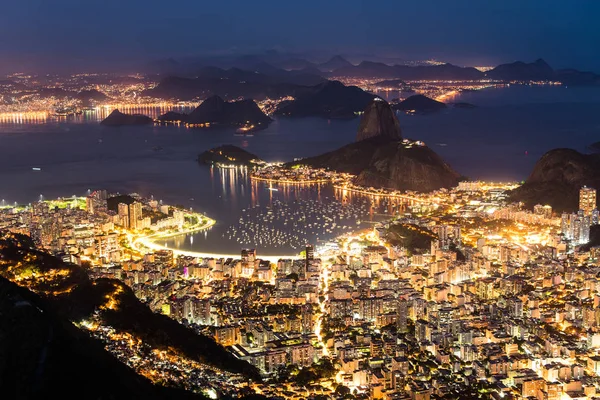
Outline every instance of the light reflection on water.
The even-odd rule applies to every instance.
[[[215,193],[218,201],[226,204],[230,212],[217,218],[217,223],[210,231],[172,238],[164,243],[169,247],[196,251],[217,252],[228,254],[239,252],[243,248],[256,248],[260,254],[270,255],[295,254],[307,243],[317,244],[330,240],[343,233],[372,228],[374,223],[387,219],[393,213],[405,211],[406,202],[344,192],[328,184],[301,185],[260,182],[251,180],[249,172],[246,168],[222,168],[208,167],[210,172],[211,187],[218,189]]]
[[[304,188],[278,186],[279,191],[269,191],[264,184],[254,185],[243,175],[199,165],[195,160],[202,151],[225,144],[241,147],[268,161],[282,161],[321,154],[354,141],[359,120],[328,120],[317,118],[286,119],[278,118],[266,129],[250,137],[236,136],[234,130],[212,130],[188,129],[180,126],[104,127],[82,115],[72,121],[66,118],[43,122],[36,116],[12,116],[21,122],[17,124],[4,124],[0,118],[0,198],[10,203],[35,201],[41,193],[47,198],[85,193],[90,188],[155,196],[168,204],[180,204],[205,213],[219,222],[211,231],[194,237],[194,248],[237,254],[240,247],[237,243],[224,241],[221,235],[239,219],[242,209],[258,205],[267,205],[276,200],[307,199],[324,202],[326,197],[340,201],[355,201],[355,196],[341,197],[329,185]],[[486,90],[464,94],[456,101],[466,101],[480,106],[473,109],[448,109],[432,115],[412,115],[397,113],[404,137],[422,140],[445,159],[459,173],[475,179],[510,181],[526,179],[539,156],[552,148],[569,147],[582,151],[600,137],[597,111],[600,104],[600,90],[592,88],[511,87],[506,89]],[[189,239],[181,238],[181,245],[192,246]],[[373,209],[372,217],[377,219],[379,211]],[[123,109],[129,112],[145,111]],[[167,111],[159,108],[156,113]]]
[[[106,118],[110,113],[116,109],[127,114],[142,114],[152,118],[156,118],[163,114],[170,111],[174,111],[180,113],[189,113],[195,108],[191,106],[163,103],[154,105],[124,104],[118,104],[101,106],[90,109],[82,109],[78,114],[73,113],[68,115],[58,115],[51,111],[13,112],[6,112],[0,113],[0,126],[4,125],[8,126],[13,125],[34,125],[50,123],[82,123],[99,122]]]

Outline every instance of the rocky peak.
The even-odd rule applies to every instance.
[[[356,141],[360,141],[374,137],[381,136],[393,140],[398,140],[402,139],[399,122],[394,112],[386,101],[380,98],[374,98],[366,108],[360,122],[357,134]]]

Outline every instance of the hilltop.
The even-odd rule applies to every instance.
[[[189,124],[206,124],[222,126],[245,126],[252,125],[255,127],[266,127],[272,120],[258,106],[253,100],[248,99],[230,102],[226,102],[220,96],[212,96],[204,101],[185,118],[185,122]]]
[[[532,208],[536,204],[549,204],[557,211],[576,211],[578,207],[578,201],[579,191],[582,186],[588,186],[600,189],[600,154],[584,154],[572,149],[561,148],[552,150],[544,154],[537,162],[528,178],[522,186],[512,191],[511,198],[515,201],[523,201],[528,208]]]
[[[140,125],[145,125],[150,124],[153,122],[152,118],[144,115],[138,114],[125,114],[121,112],[117,109],[115,109],[104,120],[100,122],[101,125],[110,126]]]
[[[402,101],[397,104],[393,105],[393,108],[397,110],[407,111],[426,112],[432,112],[447,108],[446,104],[432,99],[423,95],[413,95]]]
[[[401,140],[399,123],[393,111],[388,103],[381,99],[375,99],[366,109],[362,117],[357,137],[357,141],[330,152],[317,156],[304,159],[299,163],[316,168],[324,168],[352,174],[356,176],[354,183],[368,187],[386,188],[427,192],[442,188],[454,187],[458,182],[460,175],[455,171],[438,155],[423,143],[406,140]],[[298,163],[288,163],[291,166]]]
[[[388,103],[379,98],[376,98],[368,105],[360,122],[358,129],[356,140],[357,142],[373,137],[380,136],[388,138],[392,140],[398,140],[402,139],[400,126],[398,120],[394,114],[393,110],[389,107]]]
[[[91,399],[129,399],[134,398],[157,399],[204,399],[202,396],[176,389],[157,386],[119,361],[104,349],[102,343],[89,337],[61,315],[55,311],[52,304],[28,290],[0,276],[0,393],[6,398],[80,398],[85,392],[85,397]]]
[[[291,117],[301,117],[316,116],[328,118],[352,118],[366,107],[375,96],[355,86],[346,86],[338,81],[327,81],[327,82],[308,88],[298,91],[295,100],[283,102],[279,105],[275,112],[276,115]]]

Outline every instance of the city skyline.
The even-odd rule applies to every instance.
[[[94,2],[26,0],[4,4],[0,18],[0,210],[0,399],[63,398],[177,400],[205,399],[292,400],[600,400],[600,128],[597,116],[600,103],[600,31],[597,27],[600,2],[588,0],[423,1],[309,0],[302,2],[224,0],[220,2],[139,0]]]

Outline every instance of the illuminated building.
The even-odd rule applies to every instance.
[[[403,333],[407,332],[408,328],[407,324],[408,312],[408,301],[404,299],[399,299],[397,309],[397,318],[396,322],[397,324],[397,328],[399,332]]]
[[[138,229],[139,221],[142,217],[142,204],[138,202],[135,202],[129,205],[129,228],[132,229]]]
[[[590,188],[584,186],[580,189],[579,202],[579,209],[583,211],[585,216],[591,216],[594,209],[596,209],[596,189]]]
[[[91,196],[87,196],[89,197],[86,197],[86,209],[88,213],[93,214],[94,214],[94,200]]]
[[[118,206],[118,214],[120,223],[123,227],[128,228],[129,228],[130,224],[129,223],[129,208],[127,204],[123,203],[119,203]]]
[[[589,241],[591,218],[590,216],[584,215],[584,211],[580,210],[577,214],[573,214],[563,213],[561,219],[561,232],[567,239],[572,240],[575,245],[585,244]]]
[[[166,266],[172,266],[174,261],[173,255],[173,251],[171,250],[159,250],[154,252],[154,259],[157,264],[162,264]]]
[[[537,215],[541,216],[544,218],[550,219],[552,216],[552,207],[549,205],[544,205],[538,204],[534,206],[534,214]]]
[[[305,253],[306,251],[305,258],[305,267],[307,271],[311,263],[314,259],[314,248],[312,245],[308,244],[306,246]]]
[[[256,258],[256,250],[254,249],[244,249],[241,251],[241,255],[242,263],[254,263],[254,262]]]

